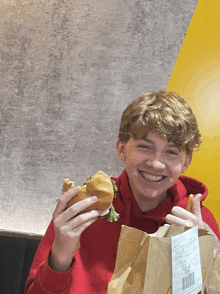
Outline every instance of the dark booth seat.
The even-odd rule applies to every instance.
[[[0,230],[0,294],[24,294],[24,290],[25,282],[27,278],[29,271],[31,265],[35,254],[39,244],[43,236],[41,235],[5,230]]]

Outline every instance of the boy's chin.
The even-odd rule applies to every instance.
[[[174,185],[169,181],[166,181],[166,179],[164,179],[159,182],[149,182],[148,187],[146,187],[142,186],[141,189],[139,185],[138,190],[140,196],[141,194],[144,198],[153,199],[151,200],[162,197],[166,197],[168,189]]]

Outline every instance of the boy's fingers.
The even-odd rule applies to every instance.
[[[179,206],[174,206],[172,209],[171,213],[173,214],[167,216],[175,216],[175,217],[180,219],[180,220],[183,225],[183,220],[184,222],[186,221],[188,222],[189,221],[194,224],[198,223],[197,222],[197,217],[195,215]],[[174,219],[173,217],[170,218]],[[169,217],[168,218],[169,220]]]
[[[76,203],[71,206],[62,213],[62,217],[63,221],[68,221],[81,212],[85,209],[87,208],[97,201],[97,197],[95,196],[91,196]]]
[[[68,222],[67,227],[66,227],[68,231],[74,231],[75,233],[77,232],[81,234],[84,229],[92,223],[96,221],[99,216],[101,212],[100,212],[96,210],[91,210],[93,211],[86,212],[70,220],[72,221]]]
[[[171,224],[172,223],[178,224],[179,225],[183,225],[191,227],[197,225],[200,229],[204,229],[204,223],[202,219],[201,211],[201,207],[200,200],[202,195],[197,193],[193,200],[192,205],[192,213],[182,208],[177,206],[173,207],[173,208],[171,212],[173,213],[166,216],[166,221]]]
[[[192,205],[192,212],[200,221],[202,220],[201,211],[201,206],[200,201],[202,196],[203,195],[199,193],[198,195],[197,193],[193,200]]]
[[[191,220],[183,219],[174,215],[170,214],[169,213],[166,217],[166,222],[170,224],[174,224],[182,226],[191,227],[195,226],[194,225],[194,224]]]
[[[68,202],[72,197],[76,196],[79,191],[79,187],[75,187],[69,190],[60,197],[58,201],[57,205],[53,213],[53,218],[55,218],[56,217],[66,209],[66,206]]]

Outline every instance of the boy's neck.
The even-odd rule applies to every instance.
[[[151,199],[143,196],[137,195],[135,196],[134,194],[134,197],[140,209],[143,213],[147,212],[157,207],[158,206],[166,199],[170,196],[170,192],[169,194],[168,191],[165,191],[164,193],[155,199],[153,198]]]

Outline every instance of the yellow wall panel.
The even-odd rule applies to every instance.
[[[175,91],[184,97],[192,107],[197,119],[202,135],[203,143],[200,151],[194,153],[192,165],[187,170],[186,175],[194,177],[203,182],[208,186],[210,194],[204,203],[213,213],[220,226],[220,0],[199,0],[175,65],[166,90]]]

